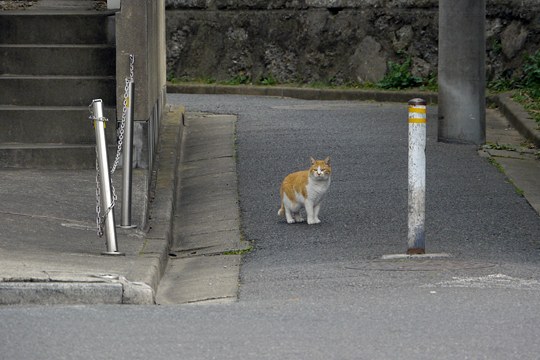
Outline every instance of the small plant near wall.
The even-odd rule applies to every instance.
[[[537,100],[540,100],[540,49],[535,54],[527,56],[526,61],[523,68],[524,72],[523,86],[528,91],[531,96]]]
[[[488,84],[488,88],[493,91],[497,92],[514,90],[515,92],[512,98],[523,106],[537,123],[540,129],[540,49],[532,55],[527,55],[522,69],[522,73],[521,77],[502,76],[492,81]]]
[[[423,84],[423,81],[420,77],[412,75],[411,71],[412,59],[408,56],[403,63],[397,63],[390,61],[388,62],[389,69],[387,73],[383,79],[376,85],[379,87],[385,89],[400,89],[417,87]]]
[[[251,77],[248,75],[242,72],[233,77],[231,80],[225,82],[225,84],[230,85],[244,85],[251,84]]]
[[[536,121],[540,128],[540,49],[535,54],[527,56],[523,69],[523,76],[520,80],[517,87],[520,88],[514,96],[514,99],[522,104]]]
[[[263,85],[270,86],[278,84],[278,81],[271,75],[273,74],[270,74],[266,76],[262,76],[259,81],[259,84]]]

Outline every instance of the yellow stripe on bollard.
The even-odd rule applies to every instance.
[[[415,113],[426,114],[426,108],[424,107],[409,107],[409,113]]]
[[[426,108],[427,107],[419,105],[421,106],[410,106],[408,109],[408,122],[411,123],[426,123]]]

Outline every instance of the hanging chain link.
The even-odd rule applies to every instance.
[[[111,176],[115,172],[119,162],[122,150],[126,119],[127,117],[128,106],[130,101],[132,102],[132,99],[128,99],[130,83],[133,82],[134,74],[134,55],[130,53],[130,76],[125,78],[125,84],[123,100],[123,107],[121,121],[120,125],[118,129],[117,151],[115,159],[111,171]]]
[[[129,95],[129,89],[130,83],[134,81],[134,54],[129,54],[130,62],[130,72],[129,77],[125,77],[125,85],[123,99],[123,107],[121,121],[117,131],[117,149],[115,159],[112,167],[110,171],[110,176],[112,195],[112,202],[108,207],[103,216],[101,216],[101,200],[100,177],[101,177],[97,151],[97,145],[96,148],[96,219],[97,233],[98,237],[103,237],[103,226],[110,211],[112,211],[116,203],[117,196],[113,182],[113,176],[118,166],[122,152],[124,134],[129,102],[133,99],[128,99]],[[109,119],[103,118],[97,120],[91,108],[91,119],[101,121],[106,121]]]

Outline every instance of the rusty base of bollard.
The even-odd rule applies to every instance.
[[[411,248],[407,250],[407,254],[410,255],[421,255],[425,254],[425,249],[423,248]]]

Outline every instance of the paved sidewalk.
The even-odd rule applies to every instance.
[[[535,146],[531,141],[527,141],[512,125],[506,117],[499,111],[495,109],[487,109],[487,117],[486,144],[480,151],[481,156],[486,156],[491,158],[494,163],[502,172],[506,174],[515,187],[517,192],[523,195],[534,209],[540,214],[540,155],[539,148]]]
[[[100,253],[105,250],[105,240],[97,237],[95,231],[95,171],[74,171],[0,170],[0,201],[2,205],[0,212],[0,264],[0,304],[37,303],[41,304],[70,303],[115,303],[154,304],[159,282],[169,259],[169,247],[173,240],[173,212],[177,197],[177,171],[183,128],[183,109],[176,107],[166,114],[160,139],[159,166],[151,195],[148,229],[138,230],[118,230],[119,249],[126,256],[104,256]],[[511,131],[506,119],[490,110],[488,114],[488,140],[496,144],[513,146],[512,151],[495,146],[484,151],[499,163],[511,180],[537,211],[540,191],[540,168],[534,154],[521,155],[522,138]],[[144,209],[146,174],[135,170],[133,223],[139,222],[147,216]],[[183,244],[176,242],[174,250],[181,252]],[[304,96],[313,96],[313,90],[306,89]],[[324,91],[317,91],[317,98],[325,97]],[[329,95],[332,100],[339,94],[334,91]],[[302,97],[302,91],[297,89],[295,93]],[[184,230],[191,225],[184,223]],[[116,184],[122,183],[118,178]],[[243,91],[241,87],[235,91]]]

